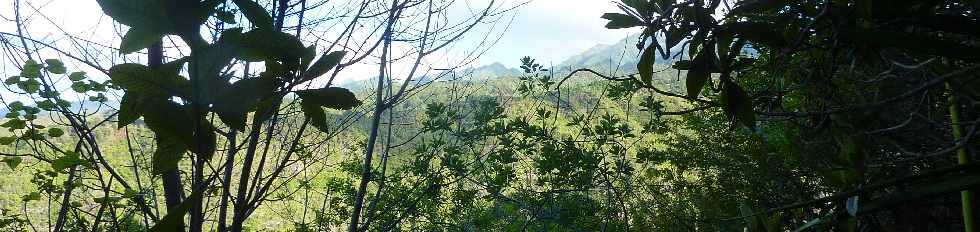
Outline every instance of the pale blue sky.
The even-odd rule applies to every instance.
[[[469,66],[478,66],[500,62],[512,68],[519,66],[518,58],[531,55],[544,65],[557,64],[569,57],[599,44],[613,44],[635,30],[610,30],[603,27],[607,20],[599,18],[603,13],[619,11],[611,0],[532,0],[514,11],[495,25],[480,25],[484,27],[497,27],[489,32],[477,29],[452,49],[446,49],[447,57],[454,57],[454,53],[467,51],[469,45],[484,38],[496,38],[505,26],[509,25],[508,29],[495,45]],[[54,42],[70,53],[78,52],[79,47],[73,47],[65,38],[65,34],[70,34],[80,39],[90,42],[85,49],[106,49],[100,46],[117,46],[119,39],[117,34],[125,31],[104,15],[95,0],[21,0],[22,12],[27,12],[21,17],[30,18],[26,25],[30,36],[46,41]],[[352,67],[348,71],[352,74],[340,76],[341,79],[361,79],[376,75],[376,69],[367,64],[362,67]],[[105,53],[103,57],[92,57],[109,66],[114,63],[133,62],[142,56],[121,56]],[[0,0],[0,16],[11,20],[14,16],[13,7],[15,0]],[[15,66],[2,61],[1,71],[4,77],[20,73]],[[12,21],[0,20],[0,31],[14,33],[16,28]],[[82,70],[97,74],[83,65],[66,60],[70,70]],[[490,0],[461,0],[472,6],[486,5]],[[506,6],[514,6],[528,0],[496,0]],[[47,51],[41,53],[46,57],[58,57],[59,55]],[[36,14],[35,9],[43,13],[44,17]]]

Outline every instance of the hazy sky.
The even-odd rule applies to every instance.
[[[500,62],[510,67],[518,67],[518,58],[525,56],[535,57],[542,64],[557,64],[569,57],[598,44],[612,44],[635,30],[608,30],[603,27],[607,20],[599,18],[603,13],[619,11],[611,0],[534,0],[516,9],[512,22],[509,16],[497,25],[503,27],[510,21],[509,28],[496,44],[471,65],[477,66]],[[118,34],[125,31],[114,25],[111,19],[101,13],[101,9],[94,0],[20,0],[22,11],[27,13],[21,17],[32,19],[26,23],[30,36],[46,41],[54,41],[61,46],[70,46],[64,38],[62,31],[101,46],[118,46]],[[11,21],[14,15],[13,8],[15,0],[0,0],[0,32],[14,33],[17,29]],[[353,75],[340,77],[358,79],[373,76],[374,68],[352,68]],[[20,71],[12,65],[4,63],[0,70],[5,76],[15,75]],[[108,59],[115,63],[126,62],[126,57],[96,57],[103,60]],[[527,0],[496,0],[510,6],[516,5]],[[463,0],[473,5],[486,5],[490,0]],[[478,33],[466,37],[478,40],[489,36]],[[32,13],[36,9],[44,13],[45,18]],[[467,43],[463,42],[458,48],[465,50]],[[77,49],[68,47],[67,51],[74,53]],[[73,68],[69,61],[69,69]],[[81,65],[76,68],[86,68]]]
[[[515,67],[519,64],[518,59],[523,56],[531,56],[536,58],[541,62],[552,62],[556,64],[571,56],[581,52],[598,44],[612,44],[625,37],[632,32],[636,34],[635,30],[611,30],[604,28],[606,20],[599,18],[603,13],[612,12],[620,12],[614,3],[608,0],[535,0],[520,8],[510,29],[496,45],[481,58],[481,64],[500,62],[510,67]]]

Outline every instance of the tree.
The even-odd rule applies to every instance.
[[[801,204],[789,204],[777,198],[770,198],[766,205],[782,202],[786,206],[748,213],[740,218],[748,218],[804,208],[811,216],[794,216],[789,223],[804,227],[822,223],[821,228],[853,229],[859,227],[884,229],[886,224],[922,225],[933,229],[945,223],[920,218],[910,219],[905,212],[919,210],[904,204],[921,201],[934,202],[946,193],[963,190],[961,207],[965,229],[971,232],[974,220],[971,189],[976,189],[975,172],[966,152],[976,147],[970,139],[974,129],[964,129],[964,123],[975,121],[976,115],[960,100],[977,98],[974,87],[977,34],[969,29],[977,25],[976,3],[968,1],[768,1],[621,1],[622,13],[606,13],[603,18],[610,20],[607,29],[642,28],[641,42],[636,46],[644,51],[636,75],[608,79],[637,81],[659,93],[691,102],[697,111],[721,108],[734,128],[736,123],[773,142],[788,142],[795,152],[782,155],[783,159],[809,160],[800,167],[814,168],[821,178],[806,180],[821,187],[801,196]],[[662,91],[652,85],[652,59],[656,56],[681,58],[673,66],[686,71],[686,95]],[[947,209],[934,205],[925,212],[939,214]],[[674,46],[682,46],[683,52],[671,53]],[[956,162],[950,160],[952,153],[958,153]],[[774,224],[786,223],[787,219],[778,219]]]

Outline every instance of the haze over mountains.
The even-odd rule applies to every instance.
[[[636,68],[640,55],[636,45],[639,35],[632,35],[618,41],[614,44],[599,44],[566,59],[553,67],[547,67],[559,71],[569,71],[581,68],[588,68],[605,73],[631,73],[636,72]],[[487,65],[455,70],[456,77],[468,77],[473,80],[479,80],[500,77],[516,76],[521,74],[522,70],[517,67],[508,67],[498,61]],[[375,77],[364,80],[358,80],[341,83],[342,88],[360,89],[371,86],[369,83],[374,83]],[[664,60],[658,53],[655,63],[662,64],[670,64],[669,60]],[[437,75],[442,80],[451,79],[448,72]],[[550,61],[538,60],[542,65],[549,66]],[[680,52],[680,45],[672,49],[672,53]],[[515,61],[522,57],[514,57]],[[658,38],[661,42],[664,38]],[[533,54],[528,54],[533,58]]]

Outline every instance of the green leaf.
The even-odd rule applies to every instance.
[[[269,60],[273,60],[287,62],[298,62],[294,65],[299,65],[298,60],[306,52],[306,48],[299,39],[290,34],[269,29],[258,28],[245,33],[242,36],[241,41],[243,48],[240,52],[239,57],[248,61],[257,62]]]
[[[120,54],[128,54],[150,47],[154,43],[160,41],[165,33],[153,30],[147,27],[131,27],[123,37],[119,49]]]
[[[28,60],[23,67],[20,76],[30,79],[38,78],[41,74],[41,71],[42,67],[40,64],[33,60]]]
[[[124,94],[120,102],[118,116],[118,128],[122,128],[136,121],[141,115],[141,98],[136,94],[131,92]]]
[[[175,169],[183,158],[183,154],[186,150],[185,145],[178,139],[165,134],[157,134],[156,150],[154,151],[151,163],[152,167],[151,171],[155,175],[159,175],[169,170]]]
[[[80,158],[78,154],[73,152],[67,152],[67,154],[56,159],[51,162],[52,169],[59,172],[74,166],[77,165],[81,165],[86,163],[86,161]]]
[[[72,90],[78,93],[84,93],[88,91],[88,87],[85,83],[81,82],[73,82],[71,86]]]
[[[314,103],[304,100],[301,104],[301,108],[304,114],[313,126],[324,133],[328,133],[328,127],[326,119],[326,115],[323,109],[318,105]]]
[[[39,192],[32,192],[27,195],[23,196],[22,201],[27,202],[31,201],[40,200],[41,196]]]
[[[15,157],[8,157],[3,159],[3,162],[7,164],[7,166],[11,169],[15,169],[22,161],[22,159],[23,158],[14,156]]]
[[[46,69],[50,72],[56,74],[62,74],[66,73],[66,68],[63,63],[59,60],[55,59],[46,59],[45,62],[47,65]]]
[[[699,96],[702,89],[709,79],[710,77],[710,72],[702,69],[692,69],[687,72],[686,80],[687,96],[691,98],[695,98]]]
[[[248,0],[233,0],[236,5],[240,8],[242,12],[250,22],[258,28],[262,28],[273,29],[273,21],[272,17],[268,14],[264,8],[254,1]]]
[[[353,93],[346,89],[337,87],[330,87],[328,88],[314,89],[294,91],[305,102],[319,106],[334,109],[348,110],[361,104],[361,100],[360,102]]]
[[[606,13],[600,17],[604,19],[610,20],[605,27],[609,29],[619,29],[636,27],[646,25],[642,20],[629,15],[617,13]]]
[[[721,100],[723,109],[728,115],[749,128],[754,129],[756,123],[752,100],[742,88],[727,78],[721,78],[723,82]]]
[[[3,136],[5,137],[0,137],[0,145],[9,145],[15,142],[19,138],[15,136]]]
[[[64,135],[64,131],[62,129],[58,128],[49,128],[48,131],[49,136],[54,137],[59,137],[63,135]]]
[[[167,6],[174,1],[164,0],[142,0],[138,1],[126,0],[97,0],[104,13],[122,24],[132,27],[142,27],[148,30],[167,32],[173,31],[173,27],[170,15],[167,14],[166,9],[174,9]]]
[[[641,79],[643,83],[648,85],[652,85],[653,67],[654,62],[656,57],[656,48],[652,45],[646,48],[641,56],[637,66]]]
[[[335,51],[328,54],[326,54],[319,59],[305,72],[303,74],[300,82],[311,80],[324,74],[338,65],[346,54],[346,51]]]
[[[257,78],[251,78],[240,80],[234,83],[216,98],[214,105],[214,111],[225,124],[236,130],[245,131],[247,113],[253,111],[262,99],[272,94],[276,87],[275,82],[267,78],[259,77]]]
[[[158,137],[166,137],[173,138],[181,142],[186,149],[197,154],[205,156],[209,156],[213,154],[216,142],[213,127],[206,121],[199,121],[202,127],[200,137],[196,135],[197,131],[194,127],[195,123],[185,106],[181,106],[167,99],[155,98],[148,98],[143,100],[143,104],[153,107],[143,107],[142,111],[144,120],[147,126],[156,133]]]
[[[143,65],[128,63],[114,66],[109,71],[109,73],[112,83],[128,91],[138,93],[145,96],[161,96],[166,97],[177,96],[188,99],[184,92],[189,85],[187,79],[174,75],[169,75],[159,71],[153,70]]]
[[[14,101],[8,104],[8,106],[11,111],[18,111],[24,108],[24,104],[22,102],[18,101]]]
[[[5,78],[4,84],[8,85],[12,85],[16,84],[20,82],[20,77],[18,76],[11,76],[6,79]]]
[[[29,79],[22,82],[18,83],[18,87],[28,93],[36,93],[39,91],[41,83],[35,79]]]

